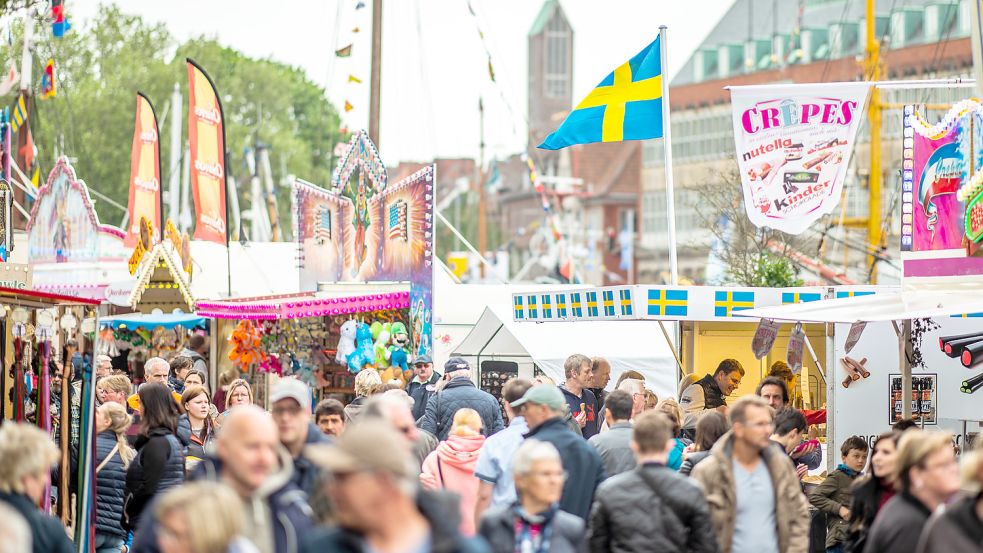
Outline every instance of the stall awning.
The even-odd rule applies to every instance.
[[[197,302],[196,312],[200,315],[212,318],[242,320],[270,320],[342,315],[392,309],[405,309],[409,307],[409,285],[381,285],[373,288],[368,285],[341,285],[335,290],[328,289],[317,292],[227,300],[205,301]],[[357,286],[364,286],[360,290]]]
[[[205,327],[206,318],[193,314],[178,313],[164,314],[147,314],[133,313],[109,317],[104,317],[99,320],[101,326],[108,326],[115,329],[122,327],[133,329],[140,327],[150,330],[160,327],[170,329],[179,326],[186,328]]]
[[[737,316],[789,321],[823,323],[844,323],[890,321],[949,316],[983,316],[983,287],[952,287],[914,291],[897,290],[865,296],[832,299],[803,303],[758,308],[737,312]]]
[[[571,321],[534,324],[512,321],[510,307],[487,307],[467,337],[452,351],[451,355],[474,358],[475,362],[486,359],[530,359],[557,383],[565,381],[563,364],[568,356],[578,352],[592,357],[599,356],[609,361],[612,369],[612,383],[623,372],[630,369],[638,371],[645,375],[648,387],[660,397],[675,397],[678,370],[672,353],[663,336],[658,321],[600,321],[589,323]],[[671,336],[673,323],[665,323]]]
[[[100,301],[89,299],[44,292],[40,292],[35,290],[7,288],[0,287],[0,297],[13,299],[26,302],[35,301],[41,303],[57,305],[99,305]]]

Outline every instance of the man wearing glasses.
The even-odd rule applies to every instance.
[[[774,429],[773,410],[763,398],[752,395],[743,397],[733,404],[727,414],[733,428],[719,440],[708,457],[694,468],[691,476],[703,485],[720,550],[731,553],[804,553],[808,550],[810,521],[807,500],[801,490],[795,469],[782,449],[772,444],[771,437]]]
[[[432,360],[430,356],[425,353],[416,357],[413,364],[414,370],[414,377],[407,386],[407,393],[413,398],[414,402],[412,413],[415,420],[419,420],[424,416],[427,404],[431,396],[435,394],[437,383],[442,379],[442,375],[434,370]]]

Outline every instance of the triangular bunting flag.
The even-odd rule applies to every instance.
[[[354,34],[356,34],[360,32],[360,28],[359,27],[355,27],[350,31]]]
[[[20,94],[11,111],[11,115],[10,119],[12,132],[16,133],[26,120],[27,118],[27,110],[24,99],[24,95]]]
[[[355,9],[358,10],[365,8],[366,6],[364,2],[364,1],[359,0],[356,5]]]
[[[344,111],[346,112],[350,112],[354,107],[350,102],[346,100],[344,104]]]
[[[353,44],[350,44],[340,49],[335,52],[336,56],[342,58],[346,58],[351,56]]]
[[[36,149],[29,126],[25,127],[26,137],[21,141],[23,144],[18,151],[24,162],[24,167],[30,167],[33,165],[36,154]]]
[[[361,84],[362,80],[353,75],[350,74],[348,78],[348,82],[351,83]]]
[[[36,164],[31,175],[31,184],[35,187],[33,188],[38,188],[40,183],[40,166]]]

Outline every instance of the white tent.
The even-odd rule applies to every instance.
[[[559,384],[564,381],[563,362],[572,353],[603,357],[610,362],[612,370],[611,388],[620,373],[630,369],[641,372],[646,377],[646,386],[661,398],[675,396],[678,370],[671,350],[664,338],[657,321],[640,321],[554,322],[539,324],[525,322],[516,324],[511,315],[511,307],[488,306],[465,339],[453,349],[452,355],[468,358],[476,368],[485,360],[511,361],[518,363],[521,377],[531,377],[534,365]],[[672,336],[673,328],[667,324],[667,329]]]

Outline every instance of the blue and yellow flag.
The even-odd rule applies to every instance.
[[[538,148],[554,150],[577,144],[659,138],[663,136],[662,119],[662,67],[660,51],[660,39],[656,38],[651,44],[611,73],[585,98],[570,113],[557,130],[550,134]]]

